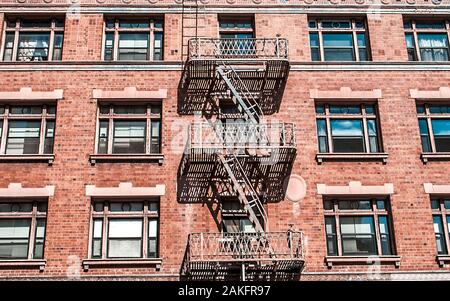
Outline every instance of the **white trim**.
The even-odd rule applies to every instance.
[[[54,195],[55,185],[48,185],[42,188],[23,188],[21,183],[10,183],[7,188],[0,188],[0,198],[28,198],[51,197]]]
[[[378,186],[363,185],[358,181],[351,181],[348,186],[331,186],[324,184],[317,184],[317,191],[318,195],[336,196],[353,195],[369,196],[378,195],[392,195],[394,192],[394,187],[392,183],[385,183],[384,185]]]
[[[165,195],[165,184],[159,184],[153,187],[133,187],[132,183],[126,182],[121,182],[118,187],[97,187],[94,185],[86,185],[86,196],[91,197],[142,197],[161,196]]]

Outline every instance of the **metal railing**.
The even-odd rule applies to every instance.
[[[202,122],[195,122],[190,125],[190,148],[216,148],[255,149],[291,148],[296,146],[295,135],[295,128],[293,123],[262,123],[258,124],[239,122],[229,122],[223,123],[219,120],[214,123]]]
[[[289,231],[283,232],[247,233],[242,232],[236,233],[191,233],[188,238],[187,255],[186,259],[190,262],[212,261],[219,262],[225,262],[265,261],[288,260],[304,260],[304,256],[303,233],[298,231]]]
[[[283,38],[194,38],[189,40],[188,44],[189,52],[189,59],[254,59],[258,60],[277,59],[288,59],[288,40]]]

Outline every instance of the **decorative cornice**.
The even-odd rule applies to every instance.
[[[133,187],[132,183],[124,182],[120,183],[118,187],[97,187],[94,185],[86,185],[86,196],[91,197],[107,197],[111,198],[120,197],[142,197],[161,196],[165,195],[165,185],[159,184],[153,187]]]
[[[272,0],[200,0],[200,4],[207,6],[296,6],[355,6],[374,7],[407,6],[412,7],[416,6],[439,7],[449,5],[449,0],[359,0]],[[1,5],[8,6],[26,5],[28,6],[32,5],[73,6],[118,6],[169,5],[181,5],[182,0],[3,0]]]
[[[354,99],[358,100],[367,99],[378,99],[382,98],[382,94],[380,89],[376,89],[367,91],[354,91],[348,87],[342,87],[337,91],[332,91],[313,89],[310,90],[310,98],[315,99],[332,99],[337,100],[342,99],[349,100]]]
[[[0,198],[38,198],[40,197],[45,198],[52,197],[54,194],[55,186],[51,185],[48,185],[42,188],[23,188],[21,183],[10,183],[7,188],[0,188]]]
[[[392,195],[394,192],[394,187],[392,183],[385,183],[384,185],[378,186],[363,185],[358,181],[351,181],[348,186],[331,186],[324,184],[317,184],[317,192],[319,195],[332,196],[339,196],[354,195],[365,196],[388,195]]]
[[[32,88],[28,87],[23,87],[17,92],[0,92],[0,101],[23,100],[29,101],[32,100],[59,100],[63,98],[63,89],[57,89],[53,91],[47,92],[36,91],[32,91]]]
[[[417,99],[420,100],[450,100],[450,87],[441,87],[437,90],[430,90],[428,91],[424,90],[420,91],[417,89],[410,89],[410,94],[411,98]]]

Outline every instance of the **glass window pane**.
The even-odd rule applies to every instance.
[[[53,153],[54,141],[54,132],[55,122],[53,121],[47,121],[46,124],[46,131],[44,145],[44,153],[47,154],[51,154]]]
[[[364,152],[365,149],[364,144],[362,121],[360,120],[340,119],[338,120],[331,120],[331,130],[332,134],[333,148],[334,152]]]
[[[49,47],[50,33],[19,33],[19,40],[17,60],[20,61],[48,61],[48,51]]]
[[[450,209],[450,199],[448,200],[444,200],[444,208],[446,209]]]
[[[370,152],[373,153],[375,153],[379,151],[378,143],[378,139],[377,130],[376,121],[372,119],[368,120],[367,121],[368,132],[369,138]]]
[[[151,143],[150,152],[153,153],[160,153],[160,121],[158,120],[152,120],[151,123]]]
[[[342,243],[342,249],[343,255],[377,255],[376,241],[374,229],[373,217],[369,216],[364,217],[341,217],[340,220]]]
[[[13,259],[28,258],[28,250],[31,219],[2,219],[0,222],[0,259]]]
[[[450,119],[433,119],[432,122],[432,126],[434,137],[436,149],[437,152],[449,152],[450,150]]]
[[[106,33],[105,36],[105,44],[104,57],[105,61],[109,61],[113,60],[114,42],[114,34],[112,33]]]
[[[9,113],[12,115],[38,115],[42,114],[42,106],[11,106],[10,109]]]
[[[384,200],[377,200],[376,203],[377,201],[376,205],[377,203],[377,209],[381,210],[385,210],[386,209],[385,202]]]
[[[435,234],[437,249],[438,254],[446,254],[447,250],[445,241],[445,237],[443,227],[442,220],[441,216],[433,216],[433,221]]]
[[[361,107],[358,105],[330,105],[329,108],[330,114],[361,114]]]
[[[325,33],[321,36],[323,37],[324,53],[326,61],[353,61],[354,59],[353,38],[351,33]]]
[[[3,60],[6,61],[11,61],[12,59],[13,50],[14,42],[14,33],[6,33],[5,37],[4,54]]]
[[[147,20],[119,20],[119,28],[149,28],[149,21]]]
[[[337,246],[337,241],[335,217],[326,217],[325,220],[326,237],[327,245],[327,254],[331,256],[336,255],[338,255]]]
[[[99,128],[98,147],[98,151],[96,151],[100,154],[105,154],[107,153],[108,145],[108,138],[109,126],[109,122],[107,121],[100,121]]]
[[[101,219],[94,219],[93,224],[92,248],[92,257],[101,257],[102,253],[102,244],[103,220]]]
[[[108,249],[108,257],[114,258],[115,257],[132,257],[134,258],[142,256],[142,219],[111,219],[109,222]]]
[[[119,36],[119,51],[118,60],[147,60],[148,45],[149,39],[149,35],[144,33],[120,33]]]
[[[146,150],[145,146],[146,132],[146,121],[114,121],[114,132],[113,149],[113,153],[145,153]]]
[[[39,143],[40,129],[41,121],[24,121],[10,120],[9,125],[8,136],[6,150],[6,154],[35,154],[39,153]]]
[[[448,42],[447,35],[444,33],[441,34],[437,33],[417,33],[419,48],[420,48],[421,58],[424,61],[448,61],[449,57],[448,56]]]
[[[142,212],[143,210],[143,203],[141,202],[111,202],[110,205],[110,211],[113,212]]]
[[[42,259],[44,256],[44,242],[45,236],[46,220],[44,219],[37,219],[36,221],[36,225],[35,242],[33,258],[38,259]]]
[[[389,222],[387,216],[379,216],[379,227],[381,243],[382,255],[392,255],[392,250],[391,246],[390,237]]]
[[[423,152],[431,152],[431,145],[429,136],[428,125],[426,119],[419,119],[419,126],[421,138],[422,148]]]
[[[324,153],[328,152],[328,142],[327,138],[326,121],[323,119],[318,119],[317,122],[318,139],[319,145],[319,152]]]
[[[355,60],[354,53],[353,49],[333,48],[324,48],[324,60],[327,61],[353,61]]]
[[[357,36],[357,43],[359,47],[365,47],[366,45],[366,38],[365,33],[358,33]]]
[[[109,219],[109,238],[142,238],[142,219]]]
[[[163,56],[163,34],[161,33],[154,33],[154,50],[153,59],[156,60],[161,60],[163,59],[162,54]]]
[[[419,29],[444,29],[445,27],[445,23],[442,21],[435,21],[421,20],[417,20],[416,23],[416,28]]]
[[[113,108],[114,115],[115,114],[141,114],[145,115],[147,113],[147,109],[145,105],[115,105]]]

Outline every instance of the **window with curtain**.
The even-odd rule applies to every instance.
[[[388,199],[347,200],[338,199],[340,200],[324,200],[325,228],[327,251],[328,256],[347,256],[394,255],[394,242],[392,234],[391,222]]]
[[[64,32],[64,18],[46,18],[42,19],[7,19],[5,31],[5,43],[3,47],[3,61],[21,61],[25,62],[42,61],[58,61],[62,59],[62,51]]]
[[[376,107],[374,103],[350,104],[316,103],[316,122],[319,147],[319,153],[377,153],[382,152],[380,132]]]
[[[416,110],[418,115],[420,138],[421,136],[422,149],[424,153],[429,153],[450,152],[450,104],[440,104],[418,103],[416,105]]]
[[[24,201],[22,202],[0,202],[0,259],[4,260],[13,259],[40,259],[44,258],[44,248],[47,208],[47,203],[44,201]]]
[[[123,201],[94,201],[92,204],[92,213],[91,246],[90,253],[91,258],[100,258],[104,259],[113,258],[157,258],[159,255],[159,199],[144,201],[135,200]]]
[[[22,105],[9,104],[5,105],[0,105],[0,149],[4,149],[4,154],[9,155],[44,154],[53,154],[54,136],[56,113],[56,106],[52,104],[38,105]]]
[[[129,105],[101,104],[98,109],[99,113],[97,139],[97,144],[96,149],[98,154],[159,154],[161,150],[161,104],[153,103],[146,103],[144,104]]]
[[[432,20],[405,20],[404,23],[406,44],[408,55],[410,61],[449,61],[449,44],[448,35],[450,27],[448,21]]]
[[[366,61],[370,60],[368,42],[368,38],[366,30],[365,20],[360,19],[356,20],[333,20],[309,19],[309,32],[311,52],[311,57],[312,61]]]

